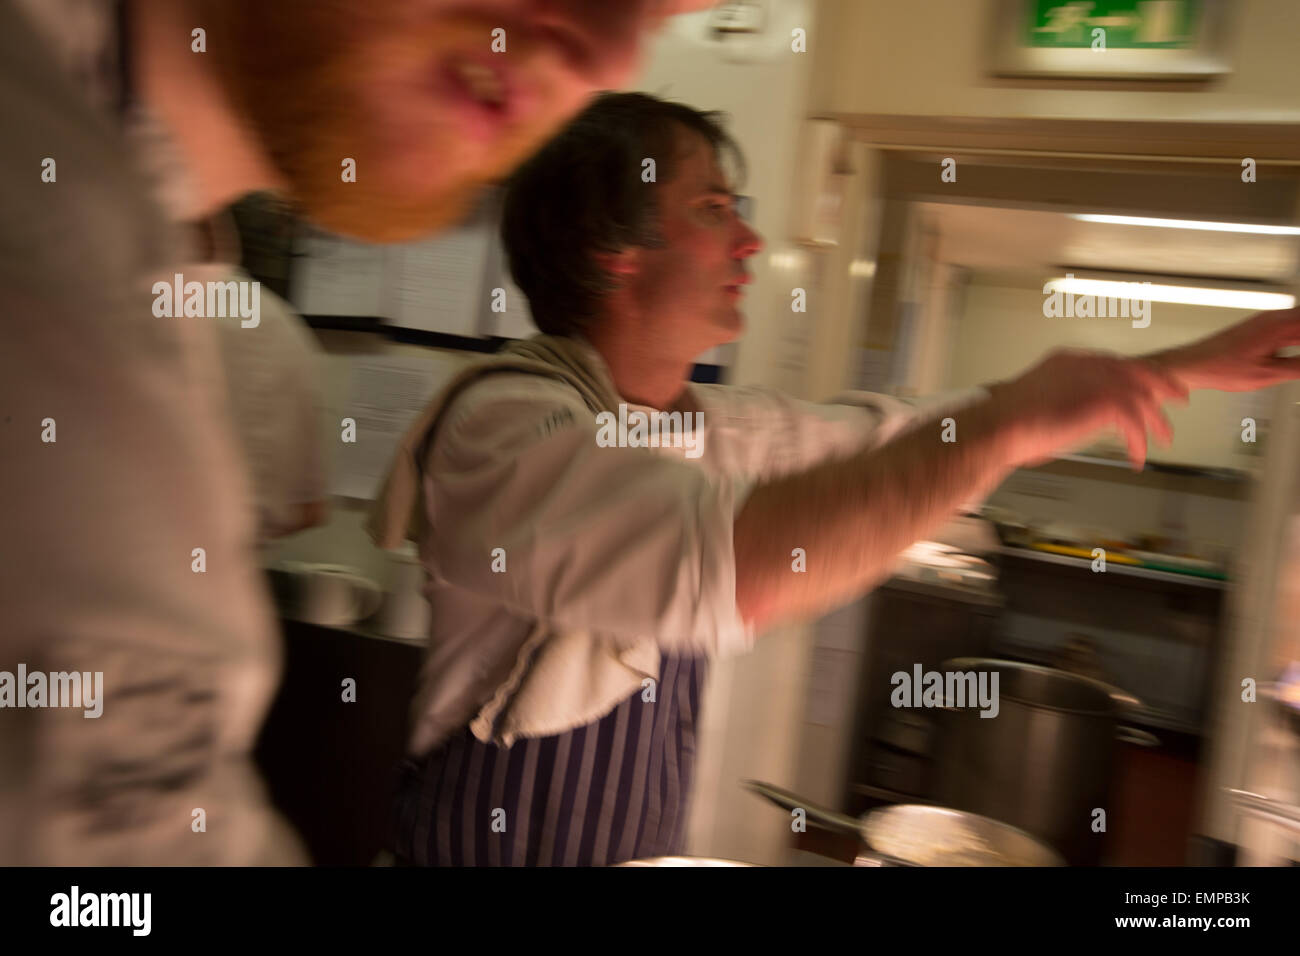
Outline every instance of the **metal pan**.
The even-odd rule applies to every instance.
[[[685,856],[665,856],[628,861],[614,865],[622,867],[742,867],[757,866],[757,864],[714,858],[693,857]]]
[[[792,792],[763,782],[746,780],[745,787],[787,810],[802,809],[808,821],[824,828],[857,835],[864,848],[856,862],[860,866],[1065,866],[1065,861],[1056,851],[1023,831],[987,817],[948,808],[915,804],[900,804],[876,809],[856,818],[809,801]]]
[[[1123,720],[1141,711],[1139,699],[1108,684],[1059,669],[1013,661],[988,658],[952,658],[940,664],[941,673],[998,674],[999,712],[994,720],[973,707],[945,706],[935,710],[937,727],[932,793],[936,803],[1002,821],[1025,831],[1061,852],[1071,865],[1098,865],[1103,857],[1107,839],[1086,825],[1095,808],[1110,806],[1121,752],[1116,742],[1158,746],[1158,738],[1142,730],[1121,726]]]

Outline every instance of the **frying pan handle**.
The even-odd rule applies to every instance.
[[[857,867],[905,867],[916,868],[918,864],[880,853],[874,850],[864,848],[855,859],[853,865]]]
[[[1122,708],[1132,711],[1137,711],[1142,709],[1144,705],[1140,698],[1126,691],[1120,689],[1111,685],[1104,685],[1109,688],[1110,696],[1113,703]]]
[[[745,788],[788,810],[802,809],[810,823],[819,824],[825,828],[850,833],[861,838],[860,822],[855,818],[832,809],[806,800],[798,794],[761,781],[747,780],[742,784]]]
[[[1121,742],[1147,747],[1160,747],[1160,739],[1155,735],[1143,730],[1127,726],[1118,726],[1116,730],[1116,739]]]

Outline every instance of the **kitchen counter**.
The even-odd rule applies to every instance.
[[[410,704],[416,688],[425,643],[384,637],[359,626],[334,628],[283,620],[285,654],[282,681],[259,740],[255,755],[273,800],[298,831],[317,864],[369,865],[385,845],[397,765],[404,755]],[[342,701],[343,683],[348,677],[356,681],[355,703]]]

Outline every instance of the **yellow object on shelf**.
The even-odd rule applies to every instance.
[[[1092,560],[1094,556],[1091,549],[1059,545],[1042,542],[1035,542],[1029,545],[1029,549]],[[1137,559],[1121,553],[1106,551],[1105,556],[1106,561],[1111,563],[1136,566],[1143,563]]]

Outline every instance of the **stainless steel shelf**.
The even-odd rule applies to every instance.
[[[1148,579],[1184,586],[1220,590],[1225,589],[1228,581],[1108,562],[1104,573]],[[1003,545],[999,550],[1000,554],[1051,564],[1091,571],[1091,560],[1012,546]]]
[[[1153,472],[1232,482],[1250,482],[1254,480],[1254,475],[1246,470],[1153,461],[1147,460],[1144,468]],[[1121,468],[1127,471],[1132,469],[1130,463],[1125,459],[1116,459],[1078,454],[1064,454],[1055,456],[1055,460],[1113,468]]]

